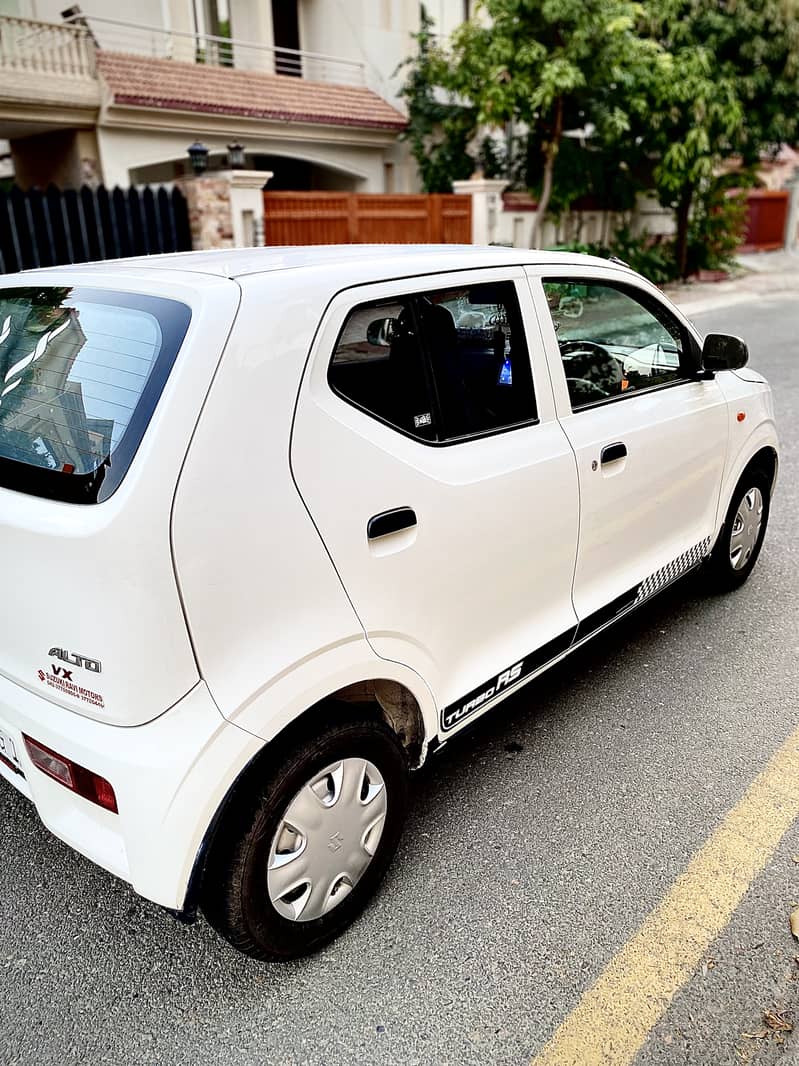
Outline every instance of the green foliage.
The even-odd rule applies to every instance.
[[[420,31],[413,36],[417,44],[417,55],[400,66],[409,68],[408,76],[400,94],[406,100],[409,116],[408,126],[400,138],[408,142],[418,167],[423,190],[429,193],[452,192],[452,180],[469,179],[474,169],[474,161],[467,150],[476,128],[475,109],[456,102],[452,93],[444,91],[446,61],[431,31],[433,23],[422,4]]]
[[[745,165],[756,163],[762,151],[797,138],[799,126],[799,0],[660,0],[658,7],[642,13],[638,32],[648,33],[659,46],[658,60],[646,80],[645,108],[638,113],[636,124],[642,148],[653,161],[652,179],[662,203],[675,209],[677,221],[676,258],[683,277],[691,268],[688,255],[690,210],[695,196],[709,194],[722,161],[739,156]],[[719,214],[700,210],[701,219],[715,231]]]
[[[707,185],[696,198],[688,227],[687,244],[687,274],[702,270],[728,269],[734,265],[735,253],[741,242],[746,222],[746,186],[753,184],[751,175],[735,175],[713,180]]]
[[[582,203],[587,203],[593,209],[627,212],[633,209],[638,186],[631,170],[619,158],[615,147],[589,142],[584,145],[574,138],[564,136],[555,162],[552,194],[549,205],[550,214],[557,217]],[[535,149],[531,146],[525,163],[530,176],[537,173]],[[527,181],[535,196],[540,194],[540,179]]]
[[[590,122],[601,140],[611,141],[630,130],[629,106],[635,99],[643,68],[650,64],[658,46],[635,32],[640,6],[630,0],[483,0],[477,17],[463,24],[453,36],[450,60],[441,64],[439,74],[448,90],[475,108],[478,122],[495,128],[511,122],[526,129],[528,160],[538,157],[541,176],[540,208],[536,221],[546,212],[555,182],[555,164],[562,146],[564,130],[579,128]],[[573,172],[571,167],[564,167],[560,175]],[[617,91],[623,82],[626,91]]]
[[[656,284],[663,284],[675,278],[676,272],[673,241],[654,238],[647,233],[634,236],[628,227],[621,227],[614,235],[608,253],[621,259],[632,268]]]
[[[617,257],[654,283],[660,285],[672,280],[676,277],[676,266],[672,241],[655,238],[646,233],[634,236],[628,227],[623,226],[615,232],[609,246],[594,242],[589,244],[574,242],[560,247],[561,250],[594,255],[604,258]]]
[[[504,140],[487,135],[479,143],[478,158],[480,167],[485,177],[493,179],[504,177],[508,174],[509,161],[507,148]]]
[[[540,202],[536,225],[547,211],[557,216],[586,196],[595,207],[629,212],[638,192],[655,191],[661,203],[675,211],[677,233],[673,248],[644,241],[621,258],[642,257],[649,275],[675,270],[682,276],[699,267],[728,262],[742,226],[741,204],[729,198],[716,176],[734,159],[746,172],[764,153],[799,139],[799,0],[545,0],[482,0],[475,17],[458,28],[447,51],[437,44],[425,12],[404,93],[410,112],[408,139],[427,191],[447,191],[453,178],[468,177],[474,165],[468,151],[478,130],[484,135],[474,153],[486,175],[507,177],[513,186],[530,189]],[[508,127],[516,132],[509,146],[503,137]],[[567,134],[583,129],[582,140]],[[677,267],[666,267],[671,254]]]
[[[596,114],[606,128],[624,128],[627,121],[622,101],[611,99],[610,88],[617,77],[646,58],[652,47],[634,33],[638,5],[624,0],[482,0],[480,17],[464,23],[453,36],[451,60],[446,70],[446,84],[477,106],[480,121],[496,126],[509,121],[523,122],[543,135],[553,132],[555,111],[559,100],[573,109],[568,119],[577,120],[583,102],[597,103]]]

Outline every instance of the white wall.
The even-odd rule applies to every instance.
[[[82,9],[90,13],[111,18],[122,19],[162,28],[164,24],[164,15],[162,7],[162,0],[136,0],[135,5],[124,5],[114,0],[83,0]],[[60,12],[71,5],[72,0],[19,0],[21,16],[39,20],[58,23],[62,22]]]
[[[271,46],[273,44],[271,10],[271,0],[229,0],[231,32],[234,39]],[[262,69],[266,57],[254,50],[241,49],[233,54],[236,66],[244,68]]]
[[[464,0],[425,0],[425,5],[428,13],[435,22],[435,32],[444,37],[449,36],[462,22],[465,12]],[[476,5],[476,0],[471,0],[469,7],[470,13],[473,13]]]
[[[187,132],[102,128],[97,131],[104,181],[107,186],[127,186],[130,182],[130,172],[140,168],[187,161],[186,148],[192,138]],[[312,141],[309,137],[301,141],[248,134],[242,137],[248,152],[301,158],[344,171],[358,179],[358,190],[365,192],[382,192],[384,179],[383,167],[385,151],[382,147],[361,147],[349,144],[327,144]],[[228,133],[213,134],[204,131],[200,137],[213,154],[219,157],[226,155],[226,146],[232,135]],[[162,171],[153,171],[164,180],[169,180],[171,165],[165,165]]]
[[[547,219],[544,223],[539,242],[541,248],[545,248],[576,241],[584,243],[605,242],[611,237],[612,233],[626,221],[635,235],[647,234],[651,236],[670,235],[674,233],[674,221],[672,213],[664,209],[653,199],[641,197],[632,216],[599,211],[572,212],[555,221]],[[535,211],[500,211],[497,217],[497,223],[491,239],[493,243],[510,245],[520,248],[531,248],[531,236]]]
[[[411,36],[419,30],[419,0],[299,0],[301,49],[362,61],[367,65],[368,85],[397,105],[397,93],[404,79],[404,73],[396,74],[397,67],[415,52],[415,43]],[[446,29],[438,31],[448,33],[460,22],[464,0],[434,0],[428,6],[429,13]],[[241,3],[252,3],[258,0],[240,0]]]

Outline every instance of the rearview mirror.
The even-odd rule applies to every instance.
[[[396,320],[392,318],[382,318],[372,321],[367,328],[367,340],[370,345],[387,347],[385,346],[390,346],[394,333]]]
[[[710,333],[705,339],[702,351],[702,360],[704,369],[708,371],[735,370],[744,367],[748,361],[748,347],[742,339],[736,336],[717,333]]]

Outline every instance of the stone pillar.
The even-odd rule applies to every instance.
[[[231,189],[230,196],[234,247],[262,247],[264,243],[264,222],[263,189],[274,174],[269,171],[234,170],[230,172]]]
[[[223,170],[181,177],[175,183],[187,200],[193,250],[262,246],[264,241],[263,202],[262,189],[272,177],[272,171]]]
[[[96,129],[77,130],[76,146],[80,169],[81,183],[96,189],[101,183],[103,178]]]
[[[219,171],[181,177],[174,182],[187,200],[193,250],[233,248],[233,232],[230,191],[230,171]]]
[[[478,172],[469,179],[453,182],[453,191],[458,194],[467,194],[472,196],[472,243],[476,245],[489,245],[495,238],[499,213],[502,209],[501,195],[509,182],[503,179],[486,179]]]

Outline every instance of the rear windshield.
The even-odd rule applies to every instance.
[[[163,298],[80,288],[0,288],[0,484],[16,490],[70,502],[97,503],[108,497],[121,481],[143,435],[191,320],[187,305]]]

